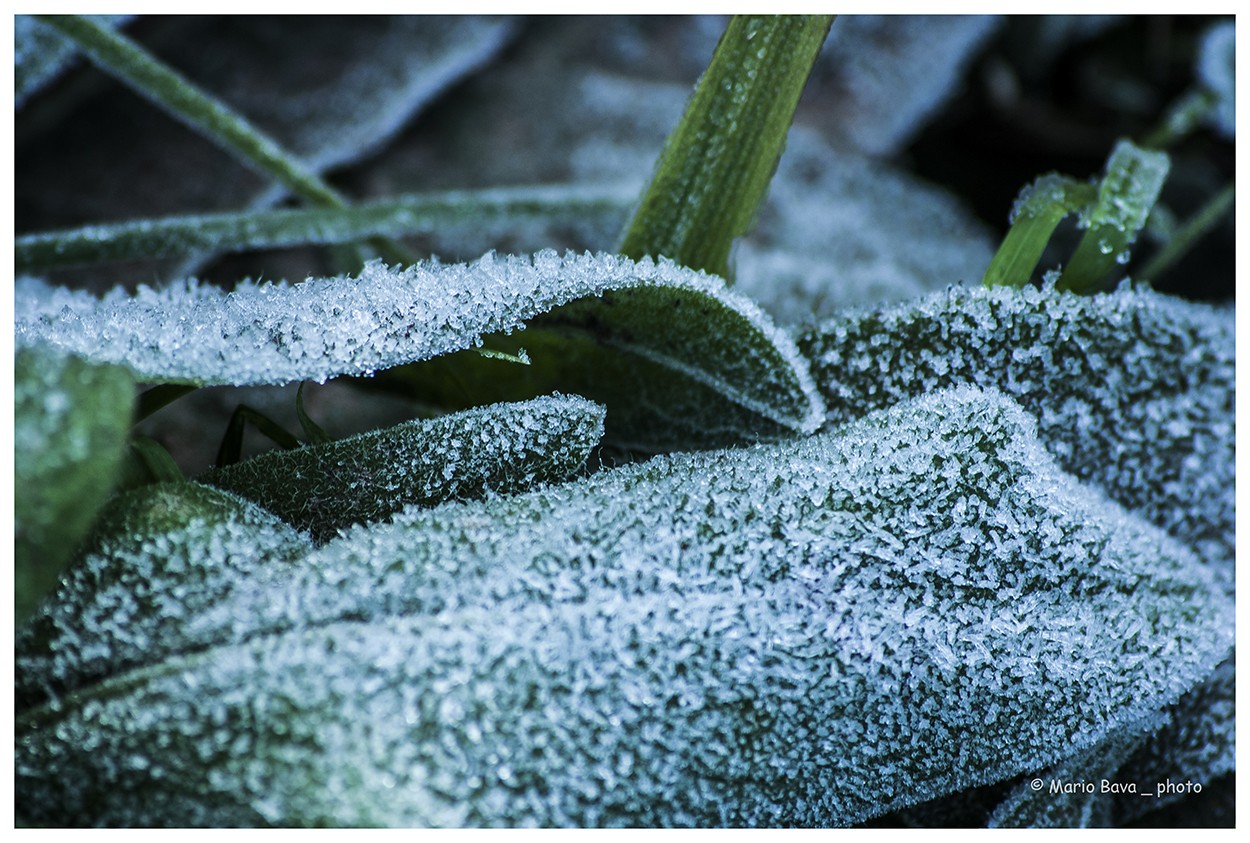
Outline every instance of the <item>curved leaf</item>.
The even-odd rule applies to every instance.
[[[231,629],[221,627],[197,641],[198,615],[250,583],[283,583],[291,576],[293,564],[312,547],[309,539],[255,505],[230,494],[191,482],[150,484],[117,496],[103,509],[88,545],[66,572],[56,592],[16,634],[15,692],[18,709],[54,697],[82,684],[170,654],[184,648],[231,640]]]
[[[134,384],[127,371],[117,366],[97,365],[61,351],[36,346],[18,350],[15,363],[14,461],[15,575],[15,618],[20,623],[55,584],[58,572],[69,559],[118,479],[131,415]]]
[[[998,780],[1078,752],[1173,701],[1212,669],[1232,648],[1232,602],[1192,552],[1061,473],[1037,441],[1034,422],[1009,400],[965,387],[902,404],[823,436],[746,449],[665,456],[526,495],[407,511],[390,523],[358,528],[311,553],[287,581],[270,588],[239,589],[207,615],[239,642],[154,662],[20,715],[17,725],[17,815],[28,822],[132,824],[561,825],[842,825],[972,785]]]
[[[603,408],[582,398],[555,395],[520,404],[493,405],[431,420],[415,420],[388,428],[293,450],[273,450],[241,463],[209,471],[197,480],[237,494],[262,506],[323,542],[343,527],[381,520],[409,505],[430,506],[446,501],[522,491],[549,482],[567,480],[581,470],[603,434]]]
[[[1041,438],[1065,469],[1103,489],[1110,497],[1198,549],[1224,576],[1231,592],[1235,521],[1234,399],[1235,389],[1235,347],[1233,311],[1191,303],[1137,288],[1086,297],[1029,287],[1021,290],[955,288],[897,305],[846,312],[798,338],[828,404],[830,422],[842,422],[909,396],[968,382],[1005,391],[1039,419]]]
[[[610,255],[561,256],[548,250],[529,257],[487,255],[473,264],[427,263],[398,272],[374,262],[355,278],[310,279],[300,284],[243,284],[231,293],[193,283],[161,291],[144,288],[132,296],[116,290],[103,298],[51,288],[26,278],[19,285],[15,304],[18,346],[45,340],[100,360],[125,364],[142,380],[202,384],[276,384],[307,379],[320,381],[343,374],[365,374],[478,346],[487,334],[512,332],[527,323],[571,339],[552,341],[552,353],[525,370],[545,374],[540,389],[519,395],[508,385],[487,400],[511,400],[559,390],[580,393],[609,406],[608,436],[638,447],[663,447],[675,441],[690,442],[689,428],[713,427],[706,444],[816,430],[824,414],[806,366],[793,344],[753,303],[728,291],[721,280],[664,262],[632,261]],[[668,435],[669,418],[652,418],[659,402],[677,398],[684,391],[684,404],[670,411],[698,413],[676,437]],[[592,352],[594,365],[610,366],[609,378],[576,362],[574,353]],[[506,365],[488,358],[482,365]]]

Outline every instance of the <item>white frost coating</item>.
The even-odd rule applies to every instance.
[[[1216,97],[1216,106],[1211,115],[1210,122],[1213,128],[1226,139],[1235,139],[1236,126],[1235,67],[1235,23],[1230,20],[1214,24],[1207,30],[1202,39],[1196,72],[1201,84]]]
[[[1001,389],[1038,418],[1041,438],[1065,469],[1102,488],[1112,498],[1196,548],[1222,575],[1232,593],[1235,526],[1234,394],[1235,380],[1234,316],[1230,308],[1219,309],[1125,286],[1113,293],[1084,297],[1051,289],[954,288],[898,305],[852,311],[828,321],[799,339],[828,403],[830,422],[838,423],[910,396],[966,382]]]
[[[994,254],[994,243],[988,231],[952,197],[936,187],[851,152],[835,150],[811,130],[794,125],[755,229],[739,243],[734,254],[735,288],[754,299],[781,324],[810,324],[833,315],[845,307],[900,301],[956,283],[978,281]]]
[[[820,403],[803,360],[791,340],[750,300],[727,289],[720,279],[666,262],[634,261],[608,254],[559,255],[549,249],[531,257],[486,255],[472,264],[423,263],[400,271],[372,262],[356,277],[312,278],[300,284],[246,282],[230,293],[191,281],[161,291],[142,286],[133,296],[117,289],[98,299],[86,293],[55,289],[32,279],[19,279],[15,300],[16,342],[19,348],[42,340],[93,359],[126,365],[142,380],[234,385],[279,384],[307,379],[322,381],[343,374],[360,375],[453,352],[479,344],[484,334],[519,329],[527,320],[568,302],[614,290],[659,287],[710,297],[773,345],[793,375],[787,376],[806,399],[810,411],[796,424],[808,433],[818,425],[815,411]]]
[[[341,527],[381,520],[408,505],[432,506],[443,502],[516,492],[568,479],[583,470],[590,453],[603,436],[604,407],[579,397],[555,394],[526,402],[496,404],[432,419],[417,419],[339,440],[288,451],[273,450],[242,463],[212,470],[197,481],[246,497],[322,541],[332,537]]]
[[[254,581],[280,586],[292,576],[292,565],[311,548],[310,539],[253,504],[231,494],[192,483],[149,485],[118,495],[102,512],[91,540],[75,562],[63,573],[58,589],[15,634],[15,696],[19,706],[57,696],[80,685],[178,652],[194,640],[200,645],[230,640],[230,629],[215,630],[215,635],[195,640],[196,617],[217,602],[227,600],[232,591]]]
[[[237,644],[167,661],[99,685],[65,708],[25,711],[17,721],[16,800],[23,821],[140,824],[634,825],[846,825],[898,807],[1031,770],[1098,743],[1174,701],[1223,659],[1232,645],[1233,605],[1191,551],[1060,472],[1036,438],[1034,420],[1002,396],[962,387],[901,404],[825,435],[749,449],[670,455],[527,495],[406,512],[390,524],[358,528],[310,554],[286,584],[235,590],[198,617],[201,630],[238,629]]]
[[[1104,828],[1117,826],[1117,803],[1130,801],[1142,804],[1142,795],[1112,796],[1101,791],[1102,781],[1113,781],[1119,784],[1147,784],[1143,780],[1122,778],[1116,774],[1126,759],[1152,733],[1168,725],[1170,717],[1162,712],[1156,712],[1116,730],[1098,746],[1081,751],[1057,764],[1031,773],[995,809],[987,821],[990,828]],[[1091,793],[1082,787],[1091,782],[1096,789]],[[1032,786],[1038,778],[1044,783],[1040,789]],[[1079,787],[1065,791],[1063,785]]]

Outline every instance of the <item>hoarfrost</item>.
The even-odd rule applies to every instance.
[[[118,289],[98,299],[86,293],[51,288],[35,279],[20,279],[15,299],[17,346],[46,341],[96,360],[125,364],[141,379],[199,384],[271,384],[365,374],[478,346],[487,333],[510,333],[540,315],[594,341],[598,329],[627,354],[714,392],[735,406],[785,429],[810,432],[820,425],[823,408],[794,342],[746,298],[726,289],[722,280],[663,261],[633,261],[609,254],[559,255],[549,249],[531,256],[485,256],[471,264],[423,263],[401,271],[373,262],[356,277],[313,278],[301,283],[243,283],[230,293],[192,281],[159,291],[143,286],[132,296]],[[638,316],[665,310],[669,318],[683,306],[703,315],[698,321],[658,322]]]
[[[240,588],[202,614],[201,631],[243,623],[254,631],[234,644],[160,662],[80,691],[69,706],[28,710],[17,719],[17,814],[25,821],[148,824],[668,826],[850,824],[885,811],[1039,767],[1098,744],[1175,701],[1226,656],[1232,645],[1232,602],[1190,550],[1061,472],[1037,440],[1035,420],[1000,394],[962,387],[904,402],[820,436],[748,449],[670,455],[524,495],[403,512],[390,523],[356,528],[311,553],[280,588]]]
[[[549,482],[565,480],[582,470],[603,432],[604,408],[581,398],[556,395],[522,403],[492,405],[430,420],[417,420],[320,445],[311,445],[288,451],[274,450],[236,465],[214,469],[197,480],[250,499],[321,541],[331,538],[341,527],[383,519],[407,505],[433,505],[446,501],[522,491]]]
[[[1235,352],[1233,311],[1187,302],[1146,290],[1124,287],[1112,293],[1083,297],[1050,289],[954,288],[898,305],[852,311],[829,320],[798,338],[828,404],[830,422],[838,423],[912,395],[965,382],[1003,390],[1038,418],[1041,437],[1064,469],[1103,489],[1110,497],[1199,550],[1232,590],[1234,534],[1234,410]]]
[[[92,535],[74,563],[65,572],[56,591],[16,634],[15,695],[18,708],[61,695],[86,683],[181,652],[195,636],[196,615],[229,596],[242,583],[257,581],[280,586],[292,575],[292,565],[312,547],[309,539],[255,505],[230,494],[193,483],[147,485],[117,496],[103,509]],[[199,646],[230,639],[230,629],[222,628],[220,637],[198,641]]]

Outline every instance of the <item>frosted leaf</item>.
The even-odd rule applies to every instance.
[[[30,15],[14,15],[15,50],[14,54],[15,96],[14,103],[15,109],[21,109],[29,98],[54,80],[69,67],[78,53],[73,43],[54,29]],[[105,26],[120,27],[131,19],[133,15],[93,15],[88,17]]]
[[[1233,603],[1191,551],[1061,472],[1037,440],[1034,420],[1002,396],[965,387],[907,401],[820,436],[745,449],[668,455],[527,494],[406,511],[389,523],[359,527],[313,551],[282,585],[237,590],[202,616],[254,630],[231,643],[172,658],[80,690],[62,706],[27,709],[17,720],[16,803],[22,821],[146,824],[663,826],[840,825],[1039,767],[1093,746],[1178,698],[1226,656],[1232,645]]]
[[[1126,779],[1116,774],[1124,761],[1150,734],[1166,725],[1169,719],[1160,711],[1117,730],[1103,742],[1055,765],[1031,774],[995,810],[987,822],[990,828],[1106,828],[1114,825],[1116,803],[1129,802],[1141,803],[1143,796],[1138,790],[1142,783],[1135,779]],[[1125,788],[1132,786],[1133,792],[1111,792],[1111,784]],[[1043,782],[1040,788],[1035,786],[1037,781]]]
[[[1187,694],[1168,711],[1170,722],[1156,734],[1149,737],[1126,762],[1118,774],[1118,778],[1165,786],[1156,788],[1156,798],[1151,802],[1122,802],[1117,806],[1116,825],[1123,825],[1135,820],[1147,812],[1175,802],[1189,794],[1184,789],[1167,789],[1166,784],[1181,785],[1187,782],[1194,782],[1206,787],[1214,784],[1218,778],[1235,772],[1235,710],[1235,661],[1231,658],[1217,667],[1212,676]]]
[[[323,542],[343,527],[384,519],[407,505],[431,506],[444,501],[510,493],[569,478],[581,471],[603,433],[603,408],[582,398],[555,395],[520,404],[500,404],[433,419],[413,421],[323,444],[286,451],[274,450],[238,464],[209,471],[197,480],[248,498]]]
[[[835,137],[869,155],[884,158],[899,152],[940,106],[958,90],[966,66],[1001,23],[1001,17],[950,15],[839,15],[813,72],[811,89],[825,92],[821,120]]]
[[[1048,769],[1031,774],[1028,779],[1039,778],[1045,783],[1039,791],[1025,782],[995,810],[989,825],[1020,827],[1123,827],[1149,813],[1193,794],[1192,785],[1204,790],[1235,769],[1235,664],[1231,658],[1220,665],[1209,678],[1187,693],[1175,704],[1110,737],[1106,742]],[[1119,786],[1120,790],[1102,785],[1104,780]]]
[[[15,616],[20,623],[56,582],[56,576],[90,528],[94,516],[117,481],[129,425],[134,383],[122,367],[96,365],[54,349],[37,345],[18,350],[15,361],[14,390],[14,548]]]
[[[117,289],[101,298],[51,287],[31,279],[19,280],[15,303],[17,346],[46,340],[96,361],[126,364],[141,380],[201,384],[272,384],[366,374],[479,346],[486,335],[512,332],[528,323],[536,330],[514,338],[534,360],[524,374],[501,386],[518,394],[473,395],[469,404],[526,398],[560,389],[601,401],[609,407],[608,435],[629,446],[657,448],[692,442],[712,444],[815,430],[824,412],[794,344],[749,300],[726,289],[722,280],[666,262],[634,261],[607,254],[561,256],[546,250],[531,257],[486,255],[472,264],[423,263],[401,271],[372,262],[356,277],[314,278],[296,285],[243,283],[230,293],[191,281],[162,291],[141,287],[133,296]],[[464,400],[465,391],[451,388],[445,400]],[[478,365],[510,365],[471,354]],[[445,381],[445,369],[427,376]]]
[[[294,563],[312,547],[306,534],[301,534],[253,504],[236,496],[193,483],[147,485],[118,495],[104,508],[88,542],[64,573],[56,591],[15,637],[15,698],[18,709],[59,696],[89,682],[184,651],[231,639],[231,630],[222,626],[206,636],[199,634],[196,617],[246,583],[266,583],[280,587],[292,576]]]
[[[1196,70],[1198,78],[1203,87],[1216,97],[1216,104],[1209,121],[1217,133],[1229,140],[1235,139],[1236,124],[1235,69],[1235,23],[1231,20],[1225,20],[1212,25],[1203,35]]]
[[[1040,436],[1063,467],[1195,548],[1216,567],[1232,590],[1234,536],[1234,402],[1235,358],[1233,311],[1191,303],[1149,291],[1124,287],[1113,293],[1085,296],[1033,289],[951,289],[899,305],[852,311],[827,321],[799,339],[827,401],[830,421],[837,423],[910,396],[956,384],[970,383],[1002,389],[1038,418]]]

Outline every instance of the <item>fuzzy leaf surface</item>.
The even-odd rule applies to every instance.
[[[542,387],[532,391],[503,383],[504,394],[486,398],[474,392],[466,402],[448,388],[438,392],[445,375],[437,367],[422,388],[454,407],[525,398],[558,390],[575,392],[609,406],[608,435],[631,447],[662,448],[681,443],[716,444],[816,430],[823,418],[823,406],[792,340],[748,300],[727,290],[720,279],[662,262],[630,260],[607,254],[560,256],[548,250],[531,256],[486,256],[471,264],[425,263],[400,271],[373,262],[356,277],[310,279],[300,284],[241,284],[232,292],[192,282],[161,290],[142,288],[132,296],[119,289],[100,298],[23,279],[15,299],[17,345],[48,341],[97,361],[125,364],[140,380],[197,384],[276,384],[374,372],[479,346],[486,335],[512,332],[530,323],[542,330],[549,353],[523,370]],[[607,371],[589,368],[576,358],[583,351]],[[484,366],[512,365],[472,353]]]
[[[279,587],[293,574],[293,566],[312,546],[309,538],[253,504],[234,495],[194,482],[151,484],[118,495],[105,506],[83,550],[65,572],[55,593],[16,634],[16,701],[19,709],[130,667],[214,642],[231,640],[232,631],[223,627],[198,638],[197,616],[249,582],[265,582]]]
[[[1231,592],[1235,521],[1234,398],[1236,374],[1233,310],[1192,303],[1146,290],[1126,288],[1092,297],[1028,288],[1020,290],[953,288],[897,305],[851,310],[804,333],[799,340],[828,404],[829,421],[837,424],[907,397],[958,384],[970,383],[1002,390],[1038,418],[1041,437],[1064,468],[1199,550],[1224,576]]]
[[[492,405],[429,420],[417,420],[331,442],[289,450],[274,450],[238,464],[211,470],[197,480],[248,498],[323,542],[349,525],[382,520],[406,506],[430,506],[447,501],[522,491],[544,483],[567,480],[581,470],[603,433],[603,407],[580,398],[554,395],[519,404]]]
[[[1194,553],[1060,471],[1036,437],[1035,421],[1002,395],[965,387],[903,403],[821,436],[744,449],[669,455],[525,495],[408,511],[390,523],[357,528],[311,553],[280,587],[238,588],[199,615],[199,634],[230,630],[235,643],[190,651],[73,692],[59,706],[28,709],[17,719],[17,815],[30,822],[328,825],[839,825],[1044,765],[1093,745],[1175,701],[1225,657],[1232,645],[1232,602]]]

